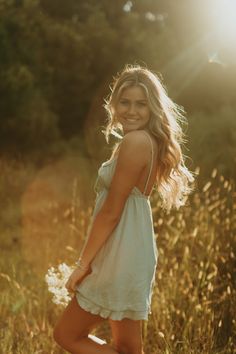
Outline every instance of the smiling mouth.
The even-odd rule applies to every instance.
[[[127,117],[126,121],[131,122],[137,122],[139,120],[137,119],[128,119]]]

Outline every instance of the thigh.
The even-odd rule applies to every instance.
[[[109,322],[112,334],[113,345],[115,346],[116,350],[120,351],[125,354],[126,353],[142,353],[142,349],[143,345],[142,340],[142,320],[133,320],[125,318],[120,321],[109,320]]]
[[[82,309],[79,305],[75,296],[74,296],[64,311],[61,315],[55,327],[54,332],[54,336],[56,340],[62,340],[63,338],[72,339],[76,339],[84,337],[88,335],[90,331],[100,323],[104,321],[105,319],[99,316],[86,311]]]

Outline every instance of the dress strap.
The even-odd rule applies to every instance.
[[[149,173],[145,186],[143,193],[144,195],[146,192],[146,188],[147,188],[150,177],[152,171],[153,163],[153,154],[154,156],[153,149],[153,144],[151,139],[148,133],[144,131],[145,133],[148,137],[150,141],[151,145],[152,156],[151,161],[151,166],[149,172]]]

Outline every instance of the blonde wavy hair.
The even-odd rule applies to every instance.
[[[176,209],[185,204],[188,196],[194,188],[190,183],[194,182],[194,173],[189,171],[184,162],[184,156],[181,150],[181,145],[186,142],[180,123],[186,123],[183,108],[176,104],[169,98],[165,89],[158,76],[146,68],[136,65],[126,65],[124,69],[115,77],[111,87],[111,92],[105,100],[104,108],[106,109],[108,117],[104,132],[107,143],[111,134],[116,136],[122,139],[122,127],[116,117],[116,105],[124,89],[133,86],[141,86],[146,95],[151,113],[149,122],[147,126],[149,130],[157,140],[158,150],[158,170],[156,178],[156,186],[162,200],[162,207],[168,211],[175,206]],[[113,155],[119,147],[120,143],[114,146]]]

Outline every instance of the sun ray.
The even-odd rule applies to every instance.
[[[215,30],[218,34],[220,39],[227,42],[232,44],[232,45],[236,46],[236,1],[234,0],[217,0],[214,4],[213,10],[214,14],[214,24]]]

